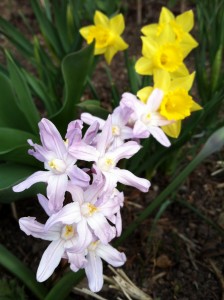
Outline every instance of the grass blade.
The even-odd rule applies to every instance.
[[[84,270],[81,270],[76,273],[70,271],[65,274],[57,283],[51,290],[46,297],[45,300],[54,300],[58,299],[62,300],[66,298],[69,294],[74,286],[83,278],[84,274]]]
[[[212,134],[205,144],[201,151],[198,154],[180,174],[176,178],[176,179],[171,182],[155,200],[146,207],[142,213],[138,216],[134,222],[130,224],[126,230],[123,233],[120,238],[115,241],[116,246],[121,244],[127,237],[131,235],[136,228],[150,215],[165,202],[167,198],[172,192],[176,191],[183,182],[192,171],[206,158],[212,154],[218,151],[223,147],[224,143],[224,126]]]
[[[37,282],[34,274],[18,259],[2,245],[0,243],[0,264],[13,274],[23,282],[32,292],[37,298],[41,300],[44,299],[44,298],[47,293],[46,289],[45,288],[42,284]]]

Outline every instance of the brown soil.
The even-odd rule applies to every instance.
[[[146,220],[119,248],[126,253],[127,262],[122,268],[133,282],[142,290],[148,294],[155,300],[213,300],[224,299],[224,280],[223,276],[224,268],[224,242],[222,236],[204,220],[180,202],[181,201],[192,205],[206,217],[217,223],[224,228],[224,215],[223,198],[224,194],[223,173],[214,176],[210,175],[218,168],[216,162],[220,159],[220,155],[213,155],[193,172],[179,190],[165,211],[159,219],[157,225],[153,227],[155,214]],[[1,205],[0,210],[0,242],[35,272],[47,243],[27,236],[19,229],[18,222],[14,219],[10,205]],[[159,1],[143,0],[143,4],[141,25],[136,25],[136,1],[125,1],[128,5],[126,20],[125,40],[130,44],[130,55],[140,56],[141,46],[139,35],[141,26],[150,22],[157,21],[161,6],[167,1]],[[160,171],[152,178],[152,187],[149,193],[145,194],[140,193],[134,189],[128,188],[125,192],[126,197],[125,204],[122,212],[124,228],[130,224],[144,209],[167,185],[171,179]],[[21,24],[21,18],[18,13],[19,9],[25,14],[28,19],[35,24],[30,6],[24,1],[11,1],[11,6],[5,4],[10,1],[2,1],[0,5],[3,16],[15,24],[29,36],[25,28]],[[120,94],[128,90],[127,76],[124,72],[123,54],[119,53],[114,59],[111,66]],[[97,89],[106,106],[110,97],[110,88],[103,67],[105,61],[101,60],[95,73],[95,80],[98,84]],[[41,222],[42,215],[36,199],[25,199],[16,203],[18,217],[29,216],[37,216]],[[98,294],[109,300],[118,299],[126,299],[124,295],[110,289],[108,284],[105,284],[103,290]],[[0,266],[0,278],[13,279],[12,275]],[[90,296],[83,296],[71,294],[71,299],[94,299]],[[176,5],[172,10],[175,14],[180,12],[180,5]],[[35,299],[26,288],[27,299]],[[105,266],[105,274],[112,276],[111,271]],[[7,41],[1,37],[2,41],[8,47]],[[190,162],[186,159],[184,165]],[[80,283],[85,286],[86,282]],[[51,278],[48,283],[50,286]]]

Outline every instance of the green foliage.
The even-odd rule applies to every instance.
[[[22,193],[12,193],[12,187],[44,166],[27,154],[28,148],[27,139],[32,139],[34,143],[39,143],[38,123],[43,115],[50,119],[63,135],[69,122],[78,117],[80,110],[88,112],[105,120],[110,112],[101,107],[98,93],[91,79],[97,61],[94,57],[94,43],[85,48],[81,49],[82,40],[79,33],[79,29],[83,21],[88,19],[92,21],[95,10],[99,9],[109,16],[113,15],[121,6],[121,0],[86,0],[45,1],[30,0],[42,37],[33,36],[31,43],[14,26],[0,17],[0,32],[9,39],[32,67],[32,72],[28,71],[27,65],[23,66],[9,51],[5,50],[7,66],[0,66],[0,88],[2,95],[0,103],[0,203],[8,203],[26,197],[35,195],[43,190],[43,184],[37,184]],[[203,132],[205,136],[197,141],[194,152],[197,152],[208,136],[224,123],[215,119],[224,96],[223,80],[224,6],[224,0],[218,1],[200,0],[196,2],[199,46],[196,55],[196,64],[198,91],[204,109],[194,113],[184,124],[180,137],[176,140],[172,140],[172,147],[163,149],[155,140],[147,139],[142,142],[142,149],[134,158],[126,163],[126,167],[137,175],[147,174],[149,178],[159,168],[173,172],[178,169],[183,155],[183,147],[191,140],[193,135]],[[202,149],[186,168],[181,171],[167,187],[136,219],[124,232],[114,244],[119,245],[147,218],[157,210],[154,226],[172,200],[169,199],[187,177],[203,160],[216,151],[220,150],[224,143],[224,127],[210,136]],[[35,276],[15,257],[4,246],[0,245],[0,264],[22,281],[38,299],[50,300],[55,299],[66,299],[72,288],[82,277],[84,272],[80,271],[76,273],[67,272],[48,293],[43,285],[36,282]],[[129,51],[125,51],[124,57],[130,86],[129,91],[136,94],[139,89],[152,84],[149,76],[141,77],[135,71],[135,58],[127,56]],[[26,299],[23,289],[19,288],[15,281],[8,282],[1,280],[0,285],[0,291],[5,299]],[[119,90],[109,67],[105,65],[105,71],[110,87],[112,101],[110,104],[113,109],[119,105],[120,97]],[[90,87],[94,100],[80,101],[86,85]],[[174,6],[177,0],[170,0],[169,4]],[[210,221],[206,219],[209,224],[220,229]],[[36,106],[41,104],[41,110]]]
[[[224,44],[224,34],[223,30],[224,24],[224,1],[214,0],[215,1],[204,0],[196,1],[197,22],[198,26],[197,37],[200,46],[196,49],[196,75],[198,90],[200,96],[203,104],[204,104],[211,100],[214,94],[214,93],[222,91],[223,93],[223,84],[224,72],[223,68],[224,56],[223,50]]]
[[[70,271],[65,274],[64,275],[50,291],[47,295],[45,299],[46,300],[53,300],[58,299],[62,300],[66,299],[69,294],[74,286],[83,278],[84,274],[84,270],[81,270],[75,273]]]
[[[5,20],[0,17],[0,32],[8,38],[35,69],[32,73],[26,69],[6,50],[7,69],[2,65],[0,69],[0,86],[2,94],[0,105],[0,137],[2,142],[0,148],[0,174],[5,176],[0,185],[0,202],[10,202],[28,196],[34,195],[38,191],[37,186],[22,193],[12,193],[12,186],[43,167],[37,160],[27,154],[29,147],[26,139],[32,139],[35,143],[39,142],[38,124],[42,114],[37,107],[42,102],[44,114],[53,121],[60,131],[64,134],[67,124],[77,116],[79,103],[89,75],[93,68],[93,44],[81,50],[81,40],[78,27],[76,27],[75,21],[80,23],[75,10],[75,1],[55,1],[51,2],[45,0],[43,8],[38,0],[32,0],[31,4],[42,34],[42,42],[34,36],[33,43],[29,42],[18,30]],[[100,110],[105,114],[104,110]]]
[[[24,283],[24,285],[28,287],[38,299],[44,299],[46,293],[47,295],[46,290],[42,284],[37,282],[34,274],[17,258],[2,245],[0,245],[0,264],[9,271],[13,274]],[[16,299],[18,298],[13,298]]]
[[[76,105],[82,109],[82,111],[88,112],[94,115],[95,116],[105,119],[107,119],[108,114],[109,112],[105,109],[101,107],[100,102],[101,101],[95,100],[86,100]]]
[[[11,280],[1,279],[0,282],[0,300],[16,300],[14,299],[21,300],[26,300],[28,299],[24,291],[24,287],[19,286],[16,280]]]
[[[84,18],[87,19],[92,22],[93,16],[96,10],[99,10],[106,14],[108,16],[110,16],[114,14],[121,6],[121,0],[112,0],[114,1],[108,0],[94,0],[96,1],[88,0],[82,0],[83,6],[82,10],[82,14],[86,17]]]
[[[126,228],[122,234],[113,244],[116,247],[120,245],[140,226],[142,222],[150,216],[157,210],[156,218],[154,220],[153,226],[154,226],[165,210],[172,202],[169,199],[174,192],[175,194],[177,190],[181,185],[187,178],[197,167],[200,164],[207,158],[214,153],[220,151],[224,145],[224,126],[212,134],[206,142],[204,146],[194,159],[190,162],[162,192],[140,213],[134,221],[130,224]],[[60,299],[65,299],[66,296],[75,284],[76,285],[83,277],[85,273],[81,270],[76,273],[68,272],[55,286],[47,296],[46,300],[53,300],[56,295],[60,292]],[[224,236],[224,231],[216,224],[206,217],[200,212],[192,206],[189,208],[195,212],[198,215],[207,223],[213,227],[218,231]],[[187,202],[182,205],[188,206]]]
[[[136,220],[129,225],[124,231],[119,239],[115,243],[116,246],[120,245],[127,237],[131,235],[138,226],[147,218],[158,209],[160,214],[163,207],[162,205],[167,202],[169,196],[173,193],[175,193],[180,186],[186,179],[192,171],[194,171],[197,166],[201,163],[208,157],[214,153],[220,151],[224,145],[224,126],[213,133],[209,138],[201,150],[196,156],[171,182],[156,198],[152,201],[136,219]],[[220,232],[222,230],[219,228]]]
[[[20,111],[22,111],[33,132],[37,134],[38,130],[37,125],[40,119],[40,115],[35,105],[31,96],[31,94],[26,81],[23,74],[12,59],[10,55],[7,52],[7,58],[8,68],[13,87],[17,98],[17,104],[19,107]]]
[[[79,102],[89,73],[93,62],[93,56],[94,44],[92,44],[86,48],[74,53],[67,55],[62,62],[62,71],[65,84],[65,99],[62,107],[54,117],[53,115],[52,121],[56,124],[59,130],[64,131],[67,127],[68,122],[72,121],[73,119],[77,117],[77,113],[75,105]]]
[[[17,162],[12,162],[8,161],[8,162],[0,164],[0,176],[1,180],[0,185],[0,202],[3,203],[10,203],[16,200],[23,199],[27,197],[30,197],[44,191],[43,184],[37,184],[33,186],[29,189],[24,191],[21,193],[15,193],[12,191],[12,187],[21,181],[26,179],[29,176],[40,169],[35,168],[35,166],[31,166]],[[24,148],[20,148],[21,155],[24,154]],[[16,153],[11,152],[13,157],[14,156],[18,154],[18,150],[16,150]],[[21,158],[20,161],[21,163]]]

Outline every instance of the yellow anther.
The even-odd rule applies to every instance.
[[[62,230],[61,235],[62,238],[66,240],[73,238],[75,234],[75,230],[73,226],[74,225],[65,225]]]
[[[112,135],[117,136],[121,135],[120,134],[120,128],[118,126],[114,125],[113,127],[112,125]]]
[[[57,167],[54,159],[52,160],[48,163],[51,168],[57,170]]]
[[[90,203],[88,203],[87,207],[88,205],[88,208],[89,212],[88,212],[90,216],[96,212],[97,211],[97,207]]]

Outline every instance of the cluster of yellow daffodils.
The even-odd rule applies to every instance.
[[[87,26],[80,29],[80,33],[87,42],[89,44],[95,40],[95,46],[94,53],[95,55],[104,54],[106,60],[109,65],[113,57],[118,51],[122,51],[128,48],[128,44],[119,36],[123,33],[125,25],[124,24],[124,18],[122,14],[118,14],[110,19],[100,11],[96,11],[94,17],[94,25]]]
[[[142,75],[153,75],[154,86],[142,89],[137,94],[141,101],[146,102],[148,98],[154,89],[158,88],[163,91],[164,95],[159,109],[159,113],[168,120],[174,121],[170,124],[162,127],[163,131],[168,135],[176,138],[179,136],[181,128],[181,121],[190,115],[194,111],[201,109],[201,106],[196,103],[189,94],[194,79],[195,73],[190,74],[183,61],[190,51],[198,45],[194,38],[189,33],[194,24],[193,14],[192,10],[186,12],[176,17],[168,9],[163,6],[159,19],[159,23],[145,26],[141,30],[144,35],[142,38],[143,45],[142,50],[142,56],[135,64],[136,72]]]

